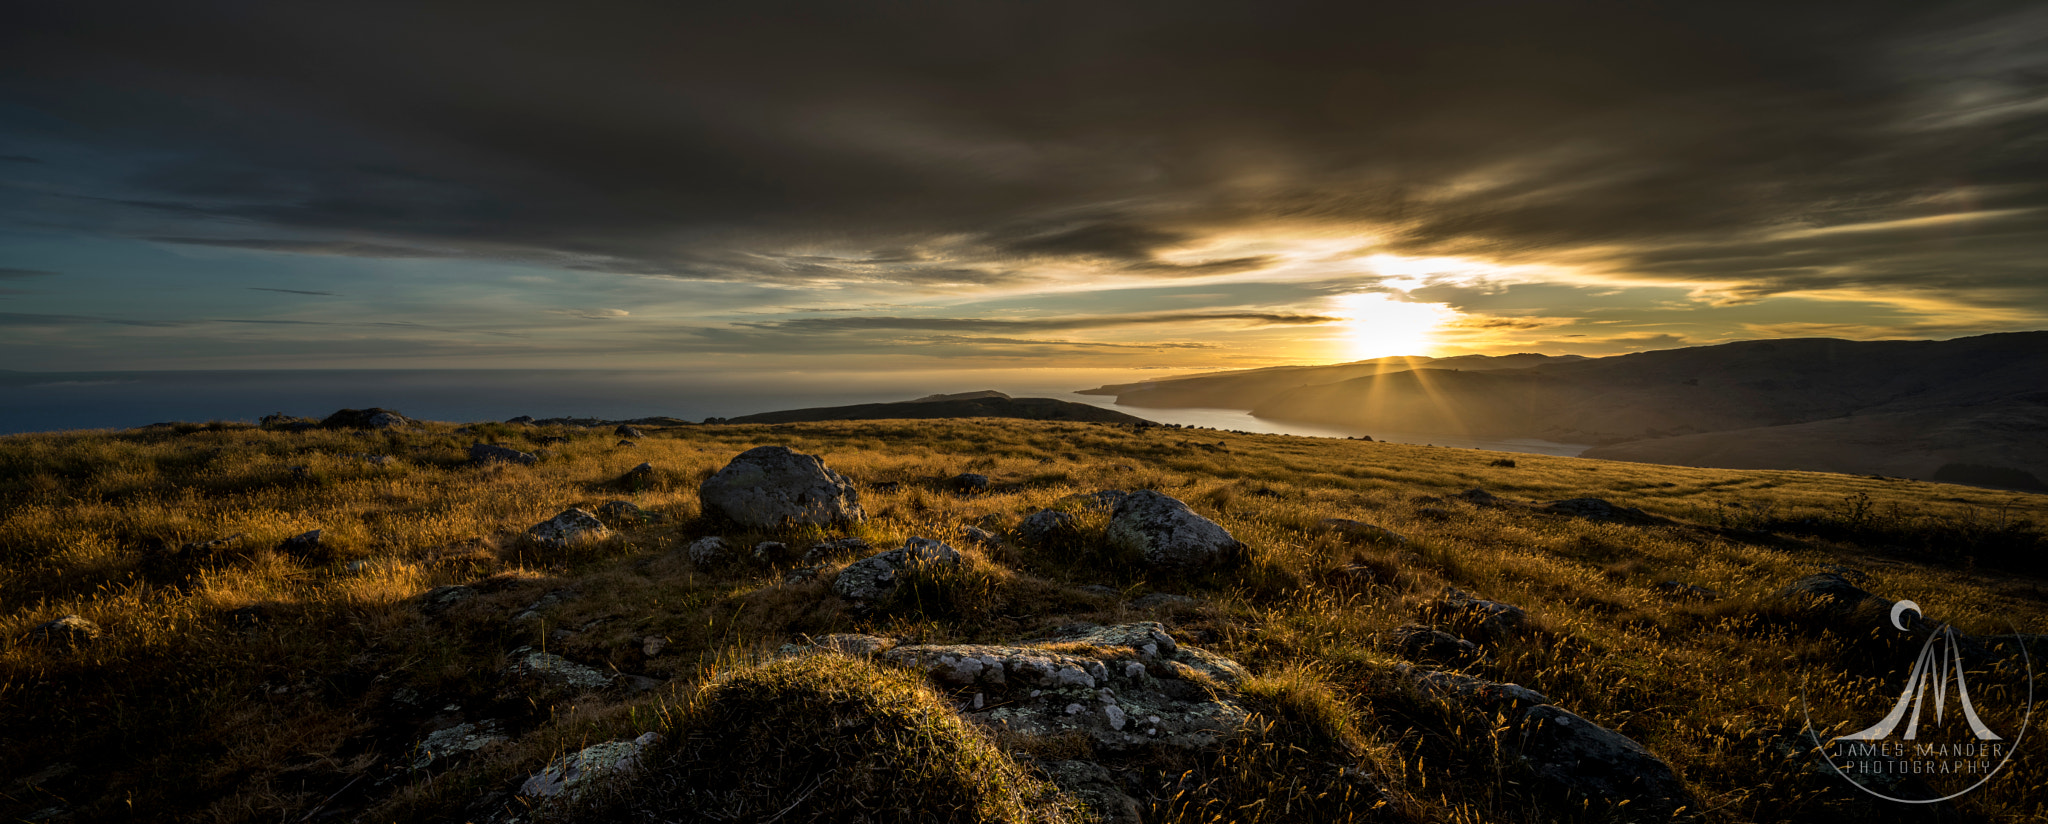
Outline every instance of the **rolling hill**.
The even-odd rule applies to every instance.
[[[975,392],[929,396],[911,401],[863,404],[778,411],[731,418],[721,422],[766,424],[827,421],[900,419],[973,418],[1005,418],[1035,420],[1139,424],[1152,423],[1142,418],[1085,404],[1046,398],[1014,398],[993,389]]]

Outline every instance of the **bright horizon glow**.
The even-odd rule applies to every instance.
[[[1443,304],[1405,302],[1385,293],[1355,293],[1336,297],[1334,314],[1346,318],[1341,346],[1344,360],[1363,360],[1382,357],[1408,355],[1432,355],[1437,346],[1437,332],[1458,313]]]

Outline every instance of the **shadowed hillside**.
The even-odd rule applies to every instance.
[[[1142,418],[1090,405],[1046,398],[1014,398],[992,389],[976,392],[930,396],[913,401],[877,403],[768,412],[731,418],[724,422],[765,424],[851,420],[966,418],[988,418],[1138,424],[1151,423]]]
[[[1088,395],[1115,395],[1119,405],[1158,408],[1202,408],[1253,409],[1279,394],[1305,386],[1320,385],[1426,367],[1477,371],[1524,368],[1541,364],[1581,360],[1579,356],[1552,357],[1533,353],[1502,356],[1465,356],[1449,358],[1391,357],[1337,365],[1278,367],[1181,377],[1140,383],[1107,385],[1079,392]]]

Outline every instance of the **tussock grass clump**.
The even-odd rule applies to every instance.
[[[1079,822],[1089,820],[1074,803],[1003,754],[918,677],[861,660],[820,653],[737,668],[703,685],[672,712],[667,744],[637,777],[603,805],[604,820],[649,821],[696,820],[928,822]]]

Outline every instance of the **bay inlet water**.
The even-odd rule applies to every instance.
[[[620,419],[660,416],[697,420],[788,409],[908,400],[926,395],[994,389],[1019,397],[1050,397],[1114,409],[1154,421],[1227,430],[1340,438],[1362,435],[1393,442],[1572,456],[1590,447],[1529,439],[1487,440],[1454,435],[1360,430],[1258,419],[1239,409],[1159,409],[1117,406],[1113,397],[1077,394],[1076,388],[1157,378],[1157,373],[1137,370],[1014,369],[994,371],[942,370],[879,372],[544,370],[280,370],[32,373],[0,371],[0,434],[83,429],[121,429],[168,421],[254,421],[272,411],[317,419],[341,408],[385,407],[422,419],[463,422],[501,420],[520,415]]]

